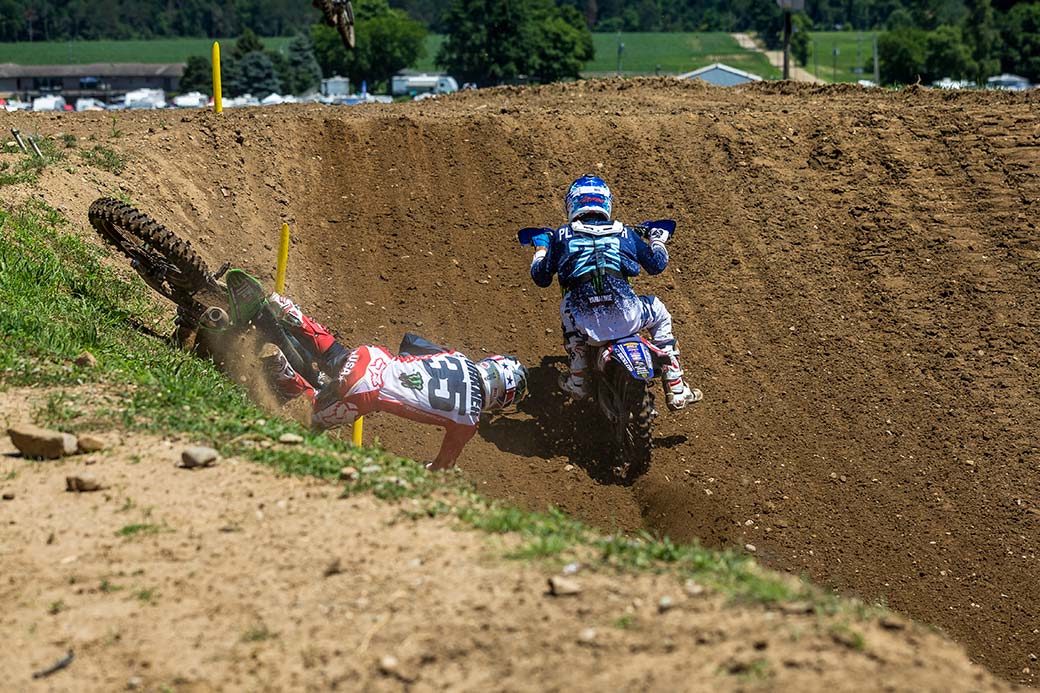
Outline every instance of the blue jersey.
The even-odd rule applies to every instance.
[[[617,222],[577,222],[557,228],[551,235],[547,253],[531,265],[531,277],[539,287],[549,287],[555,273],[565,291],[589,283],[608,284],[621,293],[632,293],[630,287],[627,292],[621,286],[628,287],[625,278],[638,275],[641,267],[652,275],[662,272],[668,263],[668,253],[662,243],[653,249],[632,229]]]

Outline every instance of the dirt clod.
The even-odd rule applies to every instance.
[[[66,476],[66,490],[69,492],[93,492],[101,490],[106,487],[92,475],[85,474]]]
[[[77,366],[88,368],[95,368],[98,364],[97,358],[89,351],[84,351],[74,358],[74,362]]]

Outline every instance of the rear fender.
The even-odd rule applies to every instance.
[[[654,352],[649,344],[641,337],[637,335],[619,340],[604,347],[602,359],[605,367],[606,361],[613,360],[621,364],[635,379],[646,381],[654,378]]]

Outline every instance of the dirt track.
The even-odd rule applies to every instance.
[[[460,462],[486,493],[534,507],[554,504],[602,526],[649,529],[718,546],[754,543],[763,562],[894,608],[938,627],[966,646],[974,659],[1011,680],[1034,683],[1040,644],[1037,544],[1040,525],[1040,231],[1040,96],[992,93],[901,92],[776,84],[723,90],[663,79],[480,92],[417,104],[349,109],[294,107],[209,113],[128,113],[117,116],[123,135],[110,141],[111,115],[0,116],[25,131],[91,133],[132,157],[123,176],[47,174],[48,198],[84,225],[88,203],[121,185],[139,207],[188,234],[215,265],[227,258],[271,278],[278,225],[284,218],[295,230],[287,292],[339,330],[344,341],[395,344],[405,330],[463,349],[513,352],[534,367],[534,392],[522,415],[487,422]],[[636,287],[661,296],[673,313],[688,373],[707,399],[692,412],[659,418],[653,471],[629,488],[602,483],[599,461],[604,452],[578,408],[565,407],[551,386],[560,358],[557,291],[537,289],[527,278],[528,254],[514,244],[516,227],[559,222],[564,186],[588,170],[611,182],[624,221],[671,216],[679,222],[669,271]],[[374,418],[365,430],[397,452],[422,458],[432,451],[440,433]]]

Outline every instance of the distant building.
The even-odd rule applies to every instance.
[[[185,69],[184,63],[162,64],[138,63],[98,63],[74,65],[22,65],[11,63],[0,64],[0,94],[16,95],[27,101],[39,96],[59,94],[70,100],[89,97],[107,100],[112,95],[139,89],[160,89],[167,92],[179,90],[179,81]]]
[[[679,75],[679,79],[700,79],[710,84],[718,86],[731,86],[756,81],[761,81],[763,77],[720,63],[714,63],[694,71]]]
[[[411,70],[402,70],[393,76],[391,80],[391,94],[394,96],[430,94],[443,94],[456,92],[459,88],[457,81],[453,77],[438,73],[433,74],[416,72]]]
[[[1000,75],[991,77],[987,79],[987,88],[994,89],[999,89],[1015,91],[1021,91],[1030,89],[1030,81],[1024,77],[1012,74],[1005,73]]]

